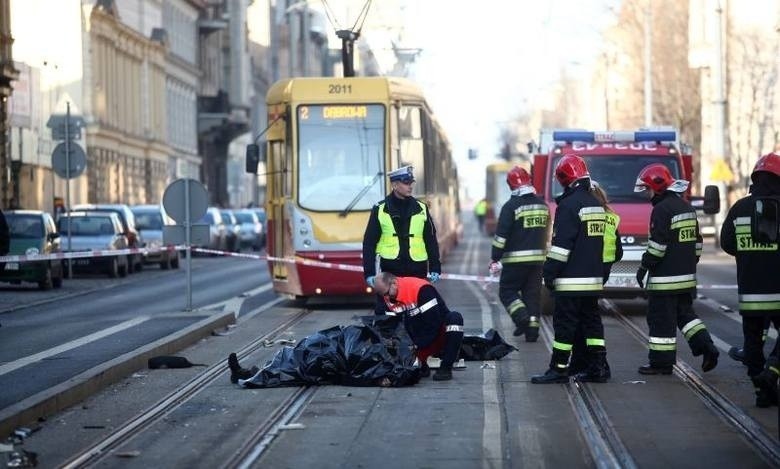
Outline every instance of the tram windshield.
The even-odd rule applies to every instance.
[[[351,210],[368,210],[385,195],[384,178],[376,178],[377,174],[382,172],[385,159],[385,106],[378,104],[339,104],[335,105],[302,105],[297,107],[298,135],[298,200],[301,207],[316,211],[342,211],[352,203]]]

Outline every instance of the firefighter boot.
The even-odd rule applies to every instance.
[[[235,384],[238,383],[238,379],[246,380],[250,378],[256,374],[260,370],[256,367],[252,367],[251,369],[245,369],[240,366],[237,357],[236,353],[230,353],[228,360],[228,365],[231,372],[230,381]]]
[[[729,349],[728,354],[732,359],[741,363],[744,363],[745,354],[744,353],[744,348],[740,348],[735,346],[733,346]]]
[[[712,342],[710,342],[704,352],[703,355],[702,365],[701,366],[704,373],[710,371],[716,367],[718,363],[719,352]]]
[[[639,367],[638,370],[639,373],[645,375],[671,375],[673,371],[673,365],[654,365],[649,363]]]
[[[535,375],[531,377],[531,382],[535,384],[542,384],[565,383],[569,383],[569,377],[567,368],[560,368],[550,367],[544,374],[540,375]]]
[[[432,379],[435,381],[443,381],[452,380],[452,369],[450,366],[446,366],[442,366],[434,372]]]
[[[530,316],[528,328],[525,333],[525,338],[526,342],[537,342],[539,335],[539,323],[538,318],[534,316]]]
[[[602,351],[588,351],[588,365],[585,370],[575,375],[575,379],[582,382],[589,382],[606,383],[611,377],[611,373],[606,358],[606,351],[600,350]]]
[[[522,316],[518,315],[513,317],[513,321],[515,324],[515,328],[513,332],[513,336],[520,336],[527,333],[529,326],[529,316]],[[538,335],[538,329],[537,332]]]
[[[765,369],[759,374],[751,378],[756,390],[756,406],[763,408],[778,404],[778,375],[769,369]]]

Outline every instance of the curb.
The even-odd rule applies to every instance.
[[[53,387],[0,410],[0,439],[10,435],[17,428],[70,407],[111,384],[120,380],[138,370],[146,367],[149,358],[159,355],[171,354],[183,349],[211,333],[215,329],[235,323],[235,316],[232,311],[224,312],[219,311],[212,314],[180,331],[161,338],[156,341],[122,355],[79,374]]]

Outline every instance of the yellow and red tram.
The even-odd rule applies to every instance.
[[[428,204],[437,229],[442,256],[456,244],[462,230],[458,197],[458,177],[448,141],[419,88],[407,80],[393,77],[351,77],[347,78],[296,78],[281,80],[273,85],[267,94],[270,127],[266,135],[267,196],[266,200],[268,261],[275,291],[294,297],[306,297],[320,295],[355,295],[372,293],[364,281],[362,270],[362,239],[371,207],[389,192],[388,172],[407,164],[413,165],[416,181],[415,196]],[[349,270],[312,265],[304,260],[360,267]]]

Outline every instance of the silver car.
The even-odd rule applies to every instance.
[[[258,251],[264,247],[265,243],[265,234],[263,225],[258,216],[253,210],[248,209],[234,210],[234,214],[239,223],[239,236],[240,244],[242,249],[248,247]]]
[[[161,269],[179,269],[179,252],[172,248],[174,246],[165,246],[163,242],[163,227],[167,225],[175,225],[175,222],[167,215],[162,207],[158,205],[139,205],[130,207],[135,217],[135,224],[143,240],[143,247],[153,250],[144,255],[144,263],[149,264],[159,264]]]
[[[112,212],[79,211],[60,216],[57,222],[58,230],[62,234],[61,241],[63,252],[77,252],[82,251],[127,249],[129,245],[123,226],[117,214]],[[95,257],[78,258],[71,260],[74,271],[93,273],[104,272],[111,278],[127,276],[128,270],[128,258],[124,255],[111,255]],[[68,260],[64,260],[63,264],[67,270]],[[70,230],[68,230],[68,220],[70,220]],[[67,238],[69,232],[71,239]]]

